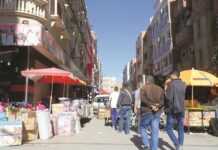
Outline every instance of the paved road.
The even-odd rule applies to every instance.
[[[135,132],[131,132],[130,135],[121,134],[116,132],[110,127],[104,126],[103,120],[94,119],[89,123],[87,123],[80,133],[70,137],[58,137],[58,136],[48,140],[40,141],[40,140],[20,146],[9,147],[1,148],[1,150],[140,150],[140,143],[141,145],[140,139]],[[209,135],[205,133],[195,134],[190,134],[185,136],[185,143],[184,150],[218,150],[218,138]],[[160,150],[173,150],[173,147],[167,136],[164,132],[161,132],[160,137]]]

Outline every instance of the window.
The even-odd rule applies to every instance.
[[[172,64],[173,62],[173,57],[171,52],[169,55],[169,64]]]
[[[60,18],[62,18],[62,15],[61,6],[59,2],[58,5],[57,12]]]
[[[197,37],[200,38],[201,34],[200,24],[200,20],[198,20],[197,23]]]
[[[16,10],[18,10],[18,4],[19,0],[16,0]]]
[[[5,0],[2,0],[1,3],[2,8],[6,7],[5,6]]]
[[[55,15],[55,5],[56,1],[55,0],[51,0],[50,3],[50,11],[51,15]]]

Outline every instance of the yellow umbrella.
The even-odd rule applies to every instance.
[[[214,75],[204,71],[193,69],[189,70],[185,70],[181,72],[180,71],[180,76],[181,80],[183,80],[187,85],[194,86],[213,86],[217,84],[218,82],[218,78]]]
[[[194,69],[193,67],[191,70],[185,70],[181,72],[180,71],[180,76],[181,80],[185,82],[186,84],[187,85],[192,86],[192,107],[193,105],[193,90],[194,92],[193,87],[196,86],[213,86],[217,84],[218,84],[218,78],[212,74],[209,73],[204,71]]]

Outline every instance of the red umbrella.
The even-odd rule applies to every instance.
[[[86,85],[86,83],[75,76],[70,72],[63,70],[55,68],[47,68],[43,69],[33,69],[21,71],[21,74],[24,76],[36,81],[43,83],[51,83],[68,84],[81,84]]]
[[[43,69],[30,69],[22,71],[21,72],[22,75],[31,79],[34,80],[45,83],[50,83],[52,84],[51,88],[50,103],[50,109],[51,107],[52,100],[53,84],[55,83],[68,84],[72,84],[76,82],[76,78],[72,75],[72,73],[67,71],[56,68],[45,68]]]
[[[44,76],[38,79],[39,82],[44,83],[52,83],[52,81],[53,79],[53,83],[62,84],[77,84],[78,82],[77,78],[70,75],[66,75],[68,76]]]
[[[40,77],[38,78],[45,76],[61,76],[59,77],[67,76],[71,74],[71,72],[70,72],[56,68],[52,67],[52,68],[36,69],[29,69],[22,71],[21,72],[22,75],[29,78],[34,79],[36,77]]]

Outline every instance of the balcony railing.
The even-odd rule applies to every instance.
[[[34,0],[42,4],[47,4],[49,0]]]
[[[46,9],[45,5],[47,2],[47,0],[38,0],[34,1],[28,0],[0,0],[0,13],[17,13],[19,15],[23,15],[31,17],[38,18],[41,20],[46,20]]]

